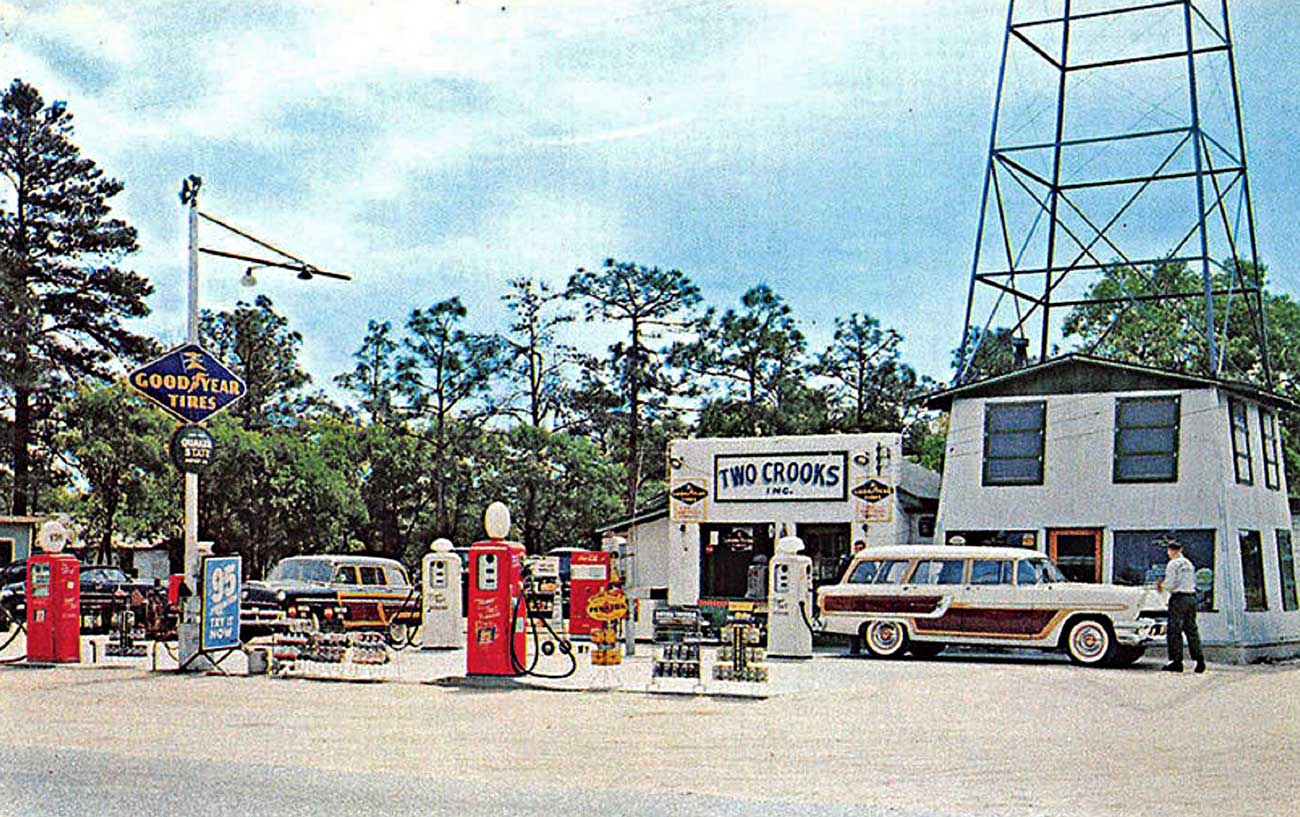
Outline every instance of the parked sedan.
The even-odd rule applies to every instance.
[[[406,640],[410,628],[418,625],[420,612],[419,598],[404,568],[394,560],[376,557],[348,555],[293,556],[277,563],[265,580],[244,582],[241,609],[241,629],[246,637],[255,637],[285,626],[290,619],[311,621],[317,628],[340,630],[383,630],[395,641]]]

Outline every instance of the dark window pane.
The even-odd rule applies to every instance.
[[[949,545],[1022,547],[1036,550],[1037,544],[1037,532],[1024,530],[978,530],[976,531],[948,531],[945,535],[945,542]]]
[[[1114,532],[1114,583],[1126,585],[1153,584],[1164,577],[1168,556],[1162,543],[1165,537],[1171,536],[1183,545],[1183,552],[1196,569],[1198,609],[1202,611],[1214,610],[1215,534],[1213,530],[1185,530],[1139,530]]]
[[[1041,462],[1036,459],[1003,459],[987,461],[986,481],[990,483],[1015,484],[1036,484],[1041,482]]]
[[[1155,453],[1170,454],[1175,450],[1177,439],[1177,428],[1129,428],[1119,430],[1117,437],[1117,447],[1120,455],[1137,454],[1151,454]]]
[[[1298,609],[1297,586],[1291,531],[1286,529],[1278,529],[1276,533],[1276,540],[1283,607],[1285,611],[1294,611]]]
[[[1245,598],[1245,610],[1250,611],[1267,611],[1268,603],[1264,582],[1263,561],[1260,532],[1241,530],[1239,534],[1239,543]]]
[[[1116,462],[1116,478],[1122,481],[1155,480],[1172,480],[1176,475],[1176,468],[1174,458],[1163,455],[1125,456]]]
[[[1144,426],[1176,426],[1178,422],[1178,400],[1174,399],[1153,399],[1121,400],[1118,404],[1118,422],[1121,427]]]
[[[1042,453],[1042,435],[1036,431],[1026,432],[1004,433],[989,435],[986,456],[991,458],[1014,457],[1031,457],[1036,458]]]
[[[987,431],[993,433],[1005,431],[1021,431],[1042,429],[1044,423],[1045,403],[1035,403],[1033,404],[1017,404],[1005,405],[991,404],[986,407],[987,415]]]

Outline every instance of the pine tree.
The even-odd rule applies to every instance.
[[[34,442],[56,401],[45,398],[78,378],[109,378],[113,359],[140,360],[155,351],[153,342],[130,331],[122,322],[148,314],[146,299],[153,289],[146,278],[116,265],[137,248],[135,229],[110,215],[109,201],[123,189],[122,183],[110,178],[72,142],[73,118],[62,102],[45,103],[38,90],[16,78],[0,99],[0,172],[9,187],[0,196],[0,394],[12,416],[9,457],[12,474],[12,512],[26,514],[36,498],[31,455]]]

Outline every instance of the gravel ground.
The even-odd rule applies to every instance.
[[[0,668],[0,749],[53,764],[61,752],[86,769],[184,767],[189,780],[245,768],[240,789],[284,801],[313,779],[344,787],[375,772],[388,779],[428,783],[454,801],[466,791],[494,791],[506,779],[528,791],[566,791],[572,812],[607,802],[609,813],[686,813],[684,802],[713,803],[701,813],[763,813],[785,813],[855,806],[867,814],[1010,815],[1300,815],[1295,782],[1300,774],[1300,664],[1247,667],[1213,665],[1205,676],[1162,674],[1153,658],[1124,671],[1084,670],[1055,659],[993,658],[970,655],[886,662],[821,653],[810,661],[774,663],[766,698],[653,695],[619,690],[645,690],[651,672],[644,654],[613,671],[588,666],[561,691],[518,685],[443,685],[434,680],[459,674],[463,654],[408,652],[369,684],[258,677],[181,676],[147,671],[145,660],[118,660],[119,668]],[[10,797],[0,799],[0,813],[78,813],[24,808]],[[0,790],[36,791],[12,775],[0,778]],[[484,814],[520,811],[504,801],[485,800]],[[61,796],[74,805],[86,791],[70,789]],[[359,813],[339,801],[338,809],[310,813]]]

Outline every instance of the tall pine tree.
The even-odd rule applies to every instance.
[[[0,395],[12,417],[8,463],[12,471],[11,510],[18,515],[28,513],[35,499],[31,451],[55,401],[46,398],[81,377],[109,378],[113,359],[139,360],[153,352],[155,344],[124,327],[123,320],[145,316],[152,286],[144,277],[116,265],[137,248],[135,229],[110,215],[109,201],[123,189],[122,183],[108,177],[72,143],[73,118],[61,101],[47,105],[37,89],[16,78],[0,99],[0,173],[9,187],[0,196]]]

